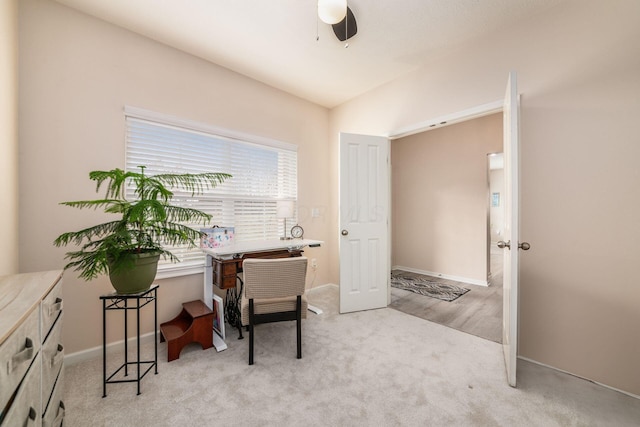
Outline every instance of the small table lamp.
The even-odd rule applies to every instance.
[[[287,237],[287,227],[286,222],[287,218],[290,218],[294,216],[294,201],[290,200],[277,200],[277,208],[276,217],[279,219],[284,219],[284,235],[279,239],[283,240],[287,240],[292,237]]]

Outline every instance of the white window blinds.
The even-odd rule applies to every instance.
[[[297,157],[296,146],[249,136],[233,137],[232,133],[185,121],[135,109],[127,108],[125,112],[126,128],[126,170],[135,170],[141,165],[146,166],[145,172],[149,174],[219,172],[230,173],[232,177],[214,189],[208,190],[205,194],[192,197],[190,193],[174,191],[173,203],[198,209],[208,213],[213,217],[208,227],[215,225],[235,228],[235,241],[243,241],[279,238],[284,231],[282,221],[276,218],[276,200],[297,200]],[[178,265],[161,260],[158,270],[193,270],[203,265],[204,256],[197,248],[171,247],[171,251],[182,260]],[[206,227],[202,224],[187,224],[197,229]],[[295,217],[286,219],[291,224],[295,223]],[[127,196],[133,197],[132,189]]]

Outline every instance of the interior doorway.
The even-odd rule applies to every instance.
[[[503,191],[493,191],[490,185],[487,153],[502,151],[502,113],[497,113],[391,141],[392,187],[392,276],[401,272],[406,277],[413,275],[420,281],[430,281],[470,290],[451,301],[431,297],[392,285],[390,307],[425,319],[497,342],[502,341],[502,293],[499,258],[491,243],[494,232],[491,214],[492,195]]]

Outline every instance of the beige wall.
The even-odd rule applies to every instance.
[[[95,188],[88,179],[88,171],[124,166],[124,125],[123,106],[129,105],[237,131],[297,144],[299,148],[299,199],[302,210],[318,207],[324,212],[329,203],[329,188],[326,181],[318,178],[326,175],[329,160],[327,146],[328,110],[219,67],[49,1],[24,0],[20,2],[20,186],[20,270],[24,272],[62,268],[65,248],[54,248],[51,241],[62,232],[94,224],[104,216],[100,213],[75,210],[57,204],[62,201],[95,197]],[[101,309],[99,296],[112,290],[104,277],[87,284],[79,280],[72,271],[64,275],[65,320],[64,341],[67,354],[101,345]],[[180,303],[202,297],[202,274],[159,281],[159,322],[169,320],[180,311]],[[310,271],[308,286],[327,283],[328,260],[327,248],[310,248],[305,255],[318,258],[317,278]],[[324,218],[307,218],[300,218],[307,237],[328,240]],[[109,341],[122,338],[118,322],[114,315]],[[144,332],[151,330],[148,313]]]
[[[391,141],[392,190],[392,265],[457,277],[474,283],[487,284],[487,246],[488,176],[487,154],[502,150],[502,112],[487,116],[398,139]]]
[[[640,290],[637,267],[640,256],[640,190],[638,117],[640,108],[640,2],[628,0],[607,1],[592,0],[568,2],[501,33],[480,38],[426,64],[423,68],[332,110],[330,125],[334,202],[337,211],[337,131],[382,135],[410,125],[503,98],[509,69],[518,71],[521,97],[521,237],[532,245],[531,251],[521,253],[520,335],[520,355],[640,396],[640,341],[637,329],[640,324]],[[337,279],[338,268],[336,251],[331,278]],[[337,238],[332,243],[337,249]]]
[[[18,272],[18,253],[16,249],[19,243],[18,236],[18,193],[17,189],[18,165],[18,137],[17,133],[18,87],[17,73],[18,65],[18,15],[17,0],[0,0],[0,95],[0,150],[0,237],[0,275],[14,274]]]

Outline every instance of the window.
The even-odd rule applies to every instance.
[[[169,173],[225,172],[234,176],[217,187],[195,197],[186,192],[174,191],[173,203],[196,208],[208,213],[213,217],[209,226],[215,225],[235,228],[235,241],[276,239],[283,234],[283,223],[276,218],[276,200],[297,200],[297,146],[252,136],[243,135],[126,106],[125,110],[126,130],[126,170],[134,170],[141,165],[146,166],[145,172],[152,174]],[[204,256],[200,250],[184,246],[169,249],[182,261],[176,264],[161,260],[159,267],[159,278],[202,271]],[[187,224],[197,229],[202,228],[204,224]],[[295,224],[295,217],[286,220]]]

